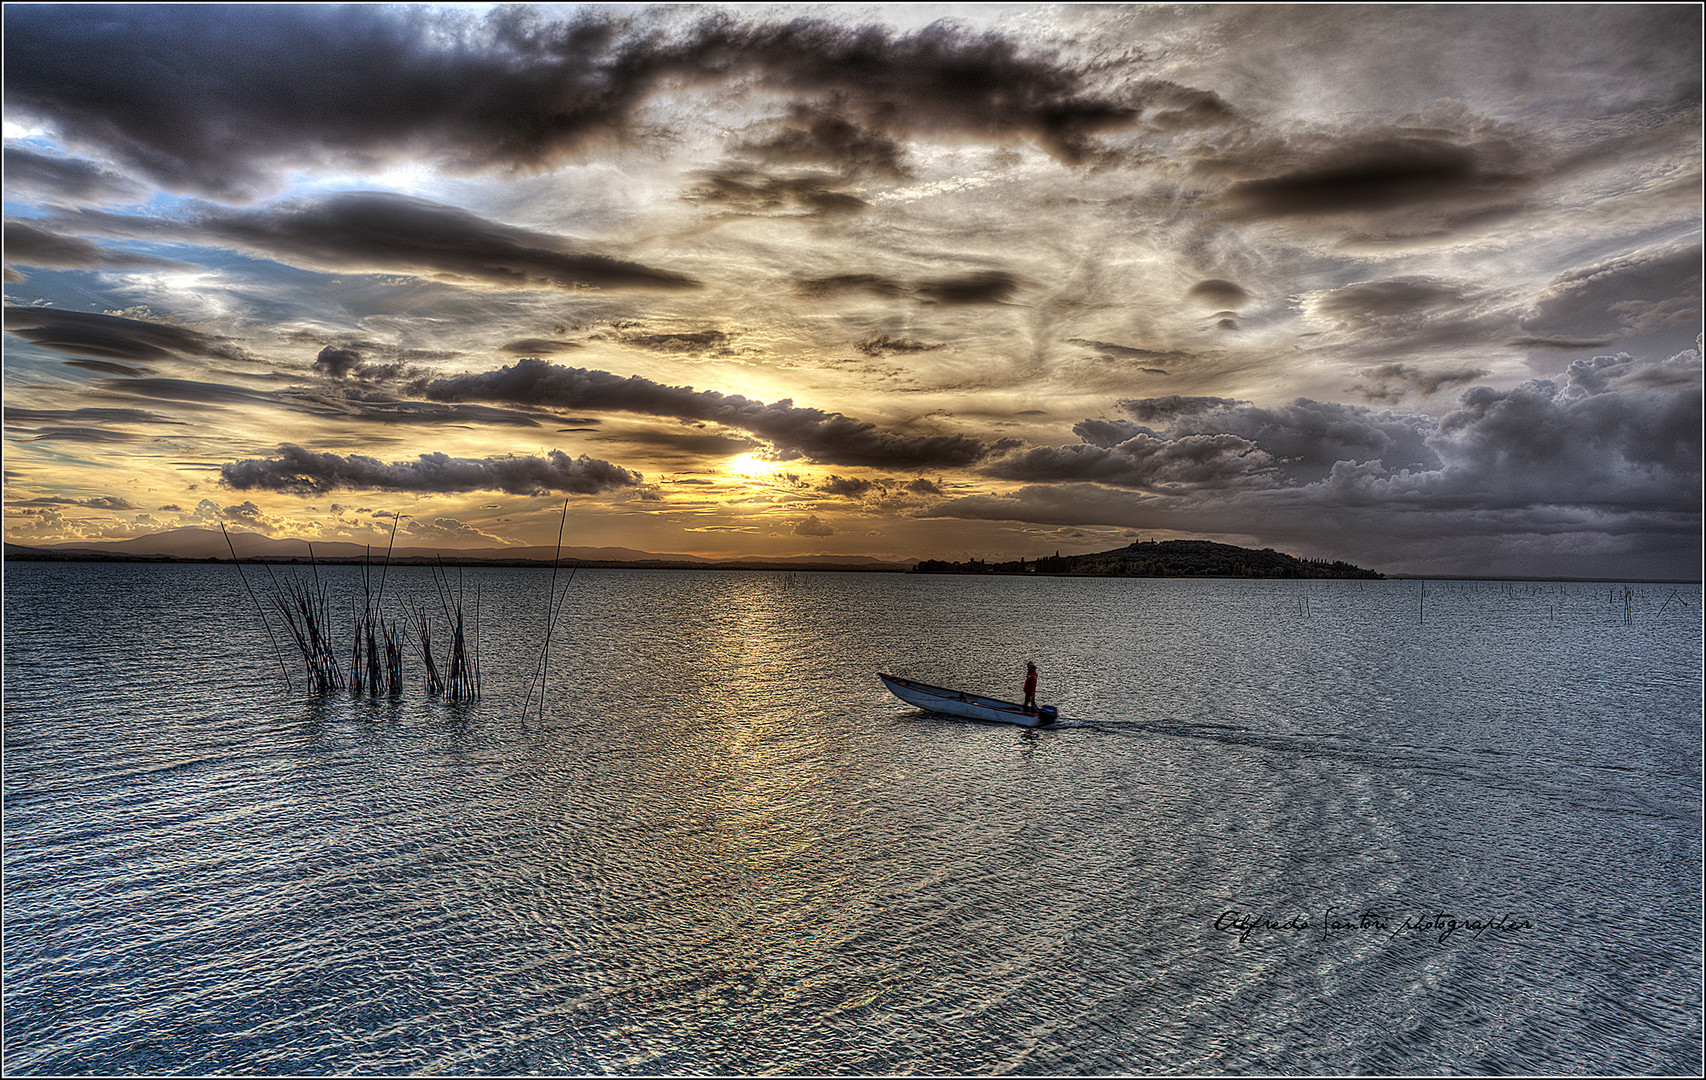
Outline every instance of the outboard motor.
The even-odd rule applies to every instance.
[[[1055,723],[1058,719],[1058,707],[1052,706],[1043,706],[1038,709],[1039,721],[1039,726],[1051,724]]]

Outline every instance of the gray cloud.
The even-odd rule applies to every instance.
[[[1149,425],[1170,423],[1182,418],[1216,410],[1233,408],[1246,403],[1230,399],[1215,397],[1192,397],[1176,395],[1158,397],[1121,400],[1118,406],[1141,424]]]
[[[1068,343],[1091,349],[1107,359],[1125,361],[1129,360],[1154,362],[1181,361],[1188,361],[1190,357],[1175,351],[1159,351],[1081,338],[1069,338]],[[1145,367],[1137,369],[1149,374],[1165,375],[1169,373],[1167,369]]]
[[[185,267],[184,263],[154,256],[105,248],[83,238],[60,235],[22,221],[8,220],[4,223],[4,252],[7,265],[63,269],[142,268]]]
[[[792,530],[794,535],[814,537],[825,537],[834,535],[835,529],[822,521],[815,515],[809,515],[808,517],[797,522]]]
[[[7,306],[4,310],[4,330],[44,348],[79,356],[130,362],[160,362],[186,355],[231,360],[243,359],[247,354],[229,340],[169,324],[51,308]]]
[[[1532,381],[1506,391],[1480,386],[1464,392],[1457,408],[1438,420],[1301,399],[1277,410],[1234,403],[1176,414],[1174,425],[1159,433],[1107,421],[1086,421],[1077,431],[1104,444],[1035,449],[990,463],[987,472],[1034,485],[1011,495],[967,497],[938,504],[923,514],[1066,524],[1115,524],[1302,538],[1321,544],[1325,529],[1352,526],[1425,558],[1425,550],[1408,548],[1426,536],[1525,535],[1524,545],[1561,532],[1595,535],[1645,534],[1671,566],[1698,545],[1702,447],[1702,364],[1692,352],[1657,364],[1622,355],[1575,361],[1560,379]],[[1109,489],[1134,489],[1148,497],[1114,496]]]
[[[248,7],[143,5],[94,8],[20,8],[8,16],[5,85],[9,108],[50,121],[73,141],[96,145],[172,188],[239,200],[271,188],[275,174],[294,166],[369,167],[417,153],[454,169],[533,168],[597,143],[628,138],[643,104],[668,83],[726,84],[744,80],[774,92],[815,100],[849,124],[892,137],[926,133],[1032,140],[1065,162],[1092,158],[1098,133],[1132,125],[1139,110],[1125,102],[1089,93],[1081,73],[1052,55],[1023,53],[1011,39],[937,24],[911,34],[811,20],[744,23],[718,12],[671,33],[658,21],[588,11],[569,21],[548,21],[527,9],[502,6],[484,17],[404,8],[302,5]]]
[[[1435,427],[1431,418],[1374,410],[1359,406],[1299,399],[1278,408],[1262,408],[1246,405],[1176,415],[1165,436],[1174,440],[1205,435],[1229,435],[1244,439],[1272,459],[1275,479],[1286,484],[1312,483],[1328,476],[1339,462],[1376,462],[1389,471],[1438,468],[1440,459],[1427,442]],[[1126,405],[1135,415],[1153,416],[1152,402],[1133,402]]]
[[[1692,330],[1698,332],[1701,315],[1701,246],[1697,243],[1619,256],[1562,273],[1535,297],[1530,312],[1521,320],[1522,329],[1540,341],[1541,347],[1554,348],[1556,339],[1581,340],[1587,348],[1601,347],[1616,340],[1621,347],[1664,348],[1664,343]]]
[[[1139,435],[1155,435],[1154,431],[1142,425],[1123,419],[1108,420],[1102,419],[1087,419],[1074,425],[1072,430],[1084,442],[1092,446],[1103,448],[1111,448]]]
[[[599,442],[644,446],[654,451],[661,451],[680,457],[685,463],[693,463],[706,456],[731,456],[756,449],[760,444],[754,439],[692,429],[661,430],[653,428],[600,432]]]
[[[836,177],[822,174],[780,176],[763,173],[755,169],[731,166],[719,170],[699,172],[695,183],[682,196],[685,201],[751,215],[791,214],[814,217],[835,217],[859,213],[870,208],[866,201],[846,191],[844,183]]]
[[[450,404],[403,399],[376,388],[363,385],[337,384],[312,388],[293,388],[269,393],[265,399],[271,404],[314,415],[351,421],[389,424],[488,425],[532,428],[540,425],[533,416],[517,411],[474,404]],[[368,374],[372,368],[359,367],[354,371],[359,378]]]
[[[204,381],[162,378],[139,378],[122,380],[100,380],[96,386],[108,395],[174,402],[180,408],[201,408],[227,406],[270,406],[328,418],[391,424],[469,424],[538,427],[536,419],[521,412],[474,404],[453,404],[405,400],[366,386],[335,384],[310,388],[294,387],[273,391],[262,391]]]
[[[21,145],[9,143],[3,148],[3,163],[7,193],[15,197],[28,196],[48,202],[94,203],[124,203],[142,201],[150,195],[147,187],[95,161],[58,154],[42,153]]]
[[[1374,485],[1376,490],[1424,491],[1435,500],[1466,504],[1539,503],[1624,509],[1687,509],[1699,512],[1703,418],[1698,355],[1654,366],[1622,356],[1573,362],[1562,380],[1535,380],[1504,392],[1481,386],[1464,393],[1459,408],[1441,418],[1437,437],[1431,441],[1448,463],[1438,475],[1397,478]],[[1641,376],[1657,367],[1688,379],[1679,389],[1653,389]]]
[[[302,495],[317,495],[339,489],[448,493],[491,490],[521,495],[558,493],[591,494],[638,485],[643,477],[611,463],[586,457],[570,458],[559,450],[544,456],[512,456],[478,459],[452,458],[440,453],[422,454],[414,461],[386,463],[361,455],[316,454],[292,443],[279,446],[276,458],[240,460],[223,465],[220,471],[223,483],[238,490],[263,489]]]
[[[462,209],[392,192],[356,191],[315,198],[294,198],[252,209],[231,209],[203,203],[180,218],[144,218],[93,211],[70,212],[56,220],[82,231],[103,231],[234,249],[306,268],[336,272],[397,272],[446,276],[464,281],[514,288],[536,287],[671,291],[699,288],[692,277],[581,250],[563,237],[493,222]]]
[[[1424,370],[1404,363],[1389,363],[1359,370],[1361,381],[1350,386],[1348,391],[1370,401],[1395,403],[1411,392],[1427,397],[1446,387],[1472,382],[1487,375],[1487,369],[1471,367],[1461,367]]]
[[[1410,277],[1353,283],[1339,288],[1305,294],[1300,307],[1309,320],[1352,339],[1358,349],[1397,347],[1404,350],[1498,340],[1515,327],[1515,317],[1504,310],[1501,302],[1479,289],[1431,278]]]
[[[903,467],[944,467],[974,463],[1013,444],[1007,441],[989,442],[962,435],[908,435],[885,431],[837,413],[794,407],[790,399],[768,404],[736,395],[666,386],[638,376],[624,378],[608,372],[558,366],[539,359],[522,359],[516,365],[495,371],[434,380],[420,385],[425,396],[434,401],[499,401],[534,407],[576,410],[614,410],[718,423],[748,432],[774,445],[783,457],[804,457],[827,464]]]
[[[53,506],[66,505],[86,508],[124,511],[137,510],[142,508],[120,496],[100,496],[91,498],[41,497],[19,501],[17,505],[28,506]]]
[[[73,359],[62,362],[67,366],[96,372],[107,375],[115,375],[127,377],[140,377],[151,373],[153,369],[139,366],[122,364],[110,361],[101,361],[86,359]]]
[[[984,471],[1000,479],[1030,482],[1093,482],[1149,490],[1235,486],[1264,471],[1272,459],[1252,442],[1232,434],[1195,434],[1166,439],[1140,433],[1110,448],[1087,444],[1050,448],[1036,448],[990,463]]]

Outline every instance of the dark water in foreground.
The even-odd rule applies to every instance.
[[[4,1066],[7,1073],[730,1073],[1514,1072],[1693,1073],[1701,1051],[1700,587],[1418,583],[1173,581],[581,571],[570,585],[543,715],[522,719],[520,701],[539,647],[549,571],[466,571],[465,596],[479,595],[485,694],[474,706],[429,699],[416,681],[396,701],[286,692],[253,610],[229,567],[14,564],[5,566]],[[877,669],[1012,697],[1029,655],[1068,725],[1045,731],[931,719],[886,695]],[[391,570],[390,595],[430,596],[425,571]],[[323,571],[347,597],[353,572]]]

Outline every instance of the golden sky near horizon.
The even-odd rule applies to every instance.
[[[1698,573],[1700,493],[1701,33],[1697,6],[541,6],[7,5],[5,15],[6,539],[38,545],[222,524],[278,536],[382,542],[400,513],[399,545],[551,544],[566,498],[569,544],[712,556],[1012,557],[1113,548],[1138,538],[1203,537],[1400,571],[1681,577]]]

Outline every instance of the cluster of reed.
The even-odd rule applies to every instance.
[[[478,606],[476,599],[472,648],[465,623],[461,590],[452,598],[442,567],[434,567],[434,581],[451,634],[447,670],[442,674],[432,651],[431,630],[424,606],[400,622],[383,618],[381,611],[390,552],[381,566],[376,590],[371,565],[364,562],[362,600],[359,609],[351,599],[353,632],[347,680],[331,632],[329,589],[320,580],[310,544],[310,577],[298,575],[282,582],[269,565],[266,569],[272,588],[270,605],[283,622],[305,668],[309,692],[319,695],[348,687],[352,693],[401,697],[404,683],[404,646],[413,622],[429,695],[445,694],[451,701],[468,701],[479,697]],[[243,573],[242,564],[227,533],[226,538],[239,573],[272,642],[288,690],[292,683],[267,609]]]
[[[428,678],[429,694],[445,693],[452,701],[471,700],[479,696],[480,680],[478,657],[478,590],[474,610],[475,642],[470,650],[464,617],[463,592],[459,579],[456,595],[452,597],[447,576],[441,565],[433,568],[433,578],[442,613],[451,633],[448,668],[442,677],[432,655],[430,625],[425,606],[416,610],[419,647]]]

